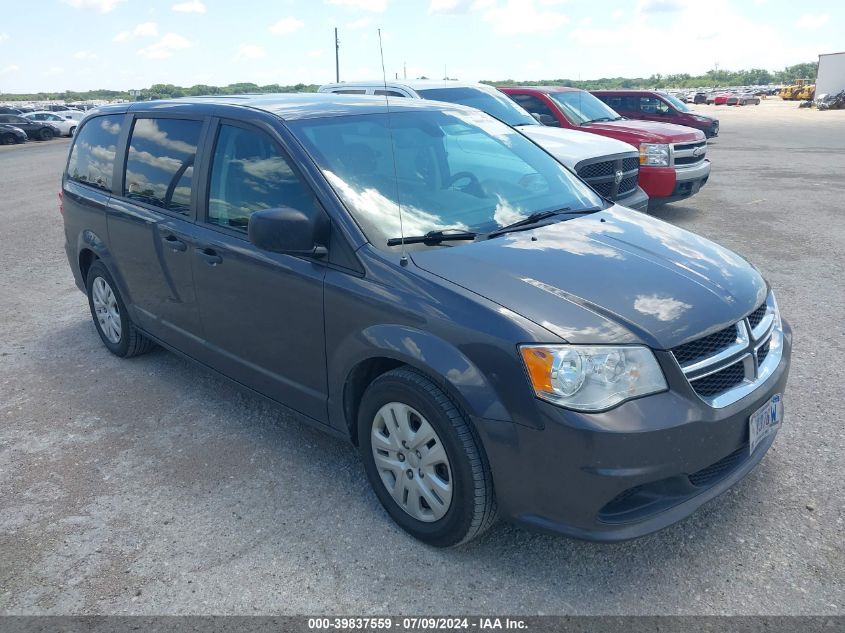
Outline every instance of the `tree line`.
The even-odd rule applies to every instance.
[[[787,67],[780,71],[770,71],[763,69],[755,69],[735,71],[723,70],[711,70],[702,75],[678,74],[654,74],[647,78],[626,78],[622,77],[585,80],[558,79],[542,80],[484,80],[483,83],[494,85],[560,85],[588,89],[649,88],[692,88],[708,86],[719,87],[752,85],[789,84],[800,78],[815,80],[818,62],[808,62]],[[61,101],[70,102],[96,100],[146,100],[176,98],[188,96],[260,93],[316,92],[320,85],[299,83],[293,85],[241,83],[236,83],[225,86],[215,86],[200,84],[185,88],[171,84],[155,84],[148,88],[140,90],[138,96],[130,96],[128,91],[105,90],[48,92],[28,94],[0,94],[0,101]]]

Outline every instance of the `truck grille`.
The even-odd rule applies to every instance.
[[[716,408],[726,406],[751,392],[772,373],[779,363],[782,352],[782,332],[777,325],[776,306],[771,293],[764,303],[742,320],[718,331],[678,346],[671,350],[678,364],[697,395]]]
[[[639,172],[639,159],[638,155],[633,154],[628,156],[618,156],[611,159],[599,160],[587,163],[579,163],[576,167],[576,172],[578,176],[587,182],[603,197],[616,201],[633,193],[637,189]]]
[[[673,165],[677,167],[687,167],[694,166],[705,160],[707,146],[706,139],[691,143],[685,143],[673,144],[672,149]]]

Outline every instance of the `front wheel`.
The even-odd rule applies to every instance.
[[[69,129],[68,137],[72,137],[75,135],[76,127],[77,126],[74,126]]]
[[[90,311],[100,338],[108,350],[120,357],[130,357],[150,351],[154,344],[137,329],[130,319],[125,305],[109,272],[100,261],[94,261],[87,274],[86,285]]]
[[[39,135],[40,140],[44,141],[48,141],[52,139],[53,138],[53,134],[52,130],[45,128],[43,129],[42,129]]]
[[[369,386],[362,399],[358,419],[358,440],[367,476],[380,502],[396,523],[417,539],[436,547],[450,547],[467,542],[479,536],[495,522],[496,506],[490,469],[478,436],[467,417],[443,390],[425,376],[411,368],[399,368],[381,375]]]
[[[15,144],[16,140],[14,135],[10,133],[7,133],[0,136],[0,144],[4,145],[8,145]]]

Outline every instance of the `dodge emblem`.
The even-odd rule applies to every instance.
[[[619,170],[616,170],[615,173],[614,181],[616,185],[618,185],[622,182],[623,178],[623,171]]]

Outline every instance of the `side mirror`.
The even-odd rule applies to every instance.
[[[250,241],[260,249],[272,252],[321,258],[327,256],[328,250],[321,242],[325,243],[329,225],[324,215],[318,211],[311,218],[303,212],[292,208],[284,207],[257,211],[250,215],[248,223],[248,236]]]

